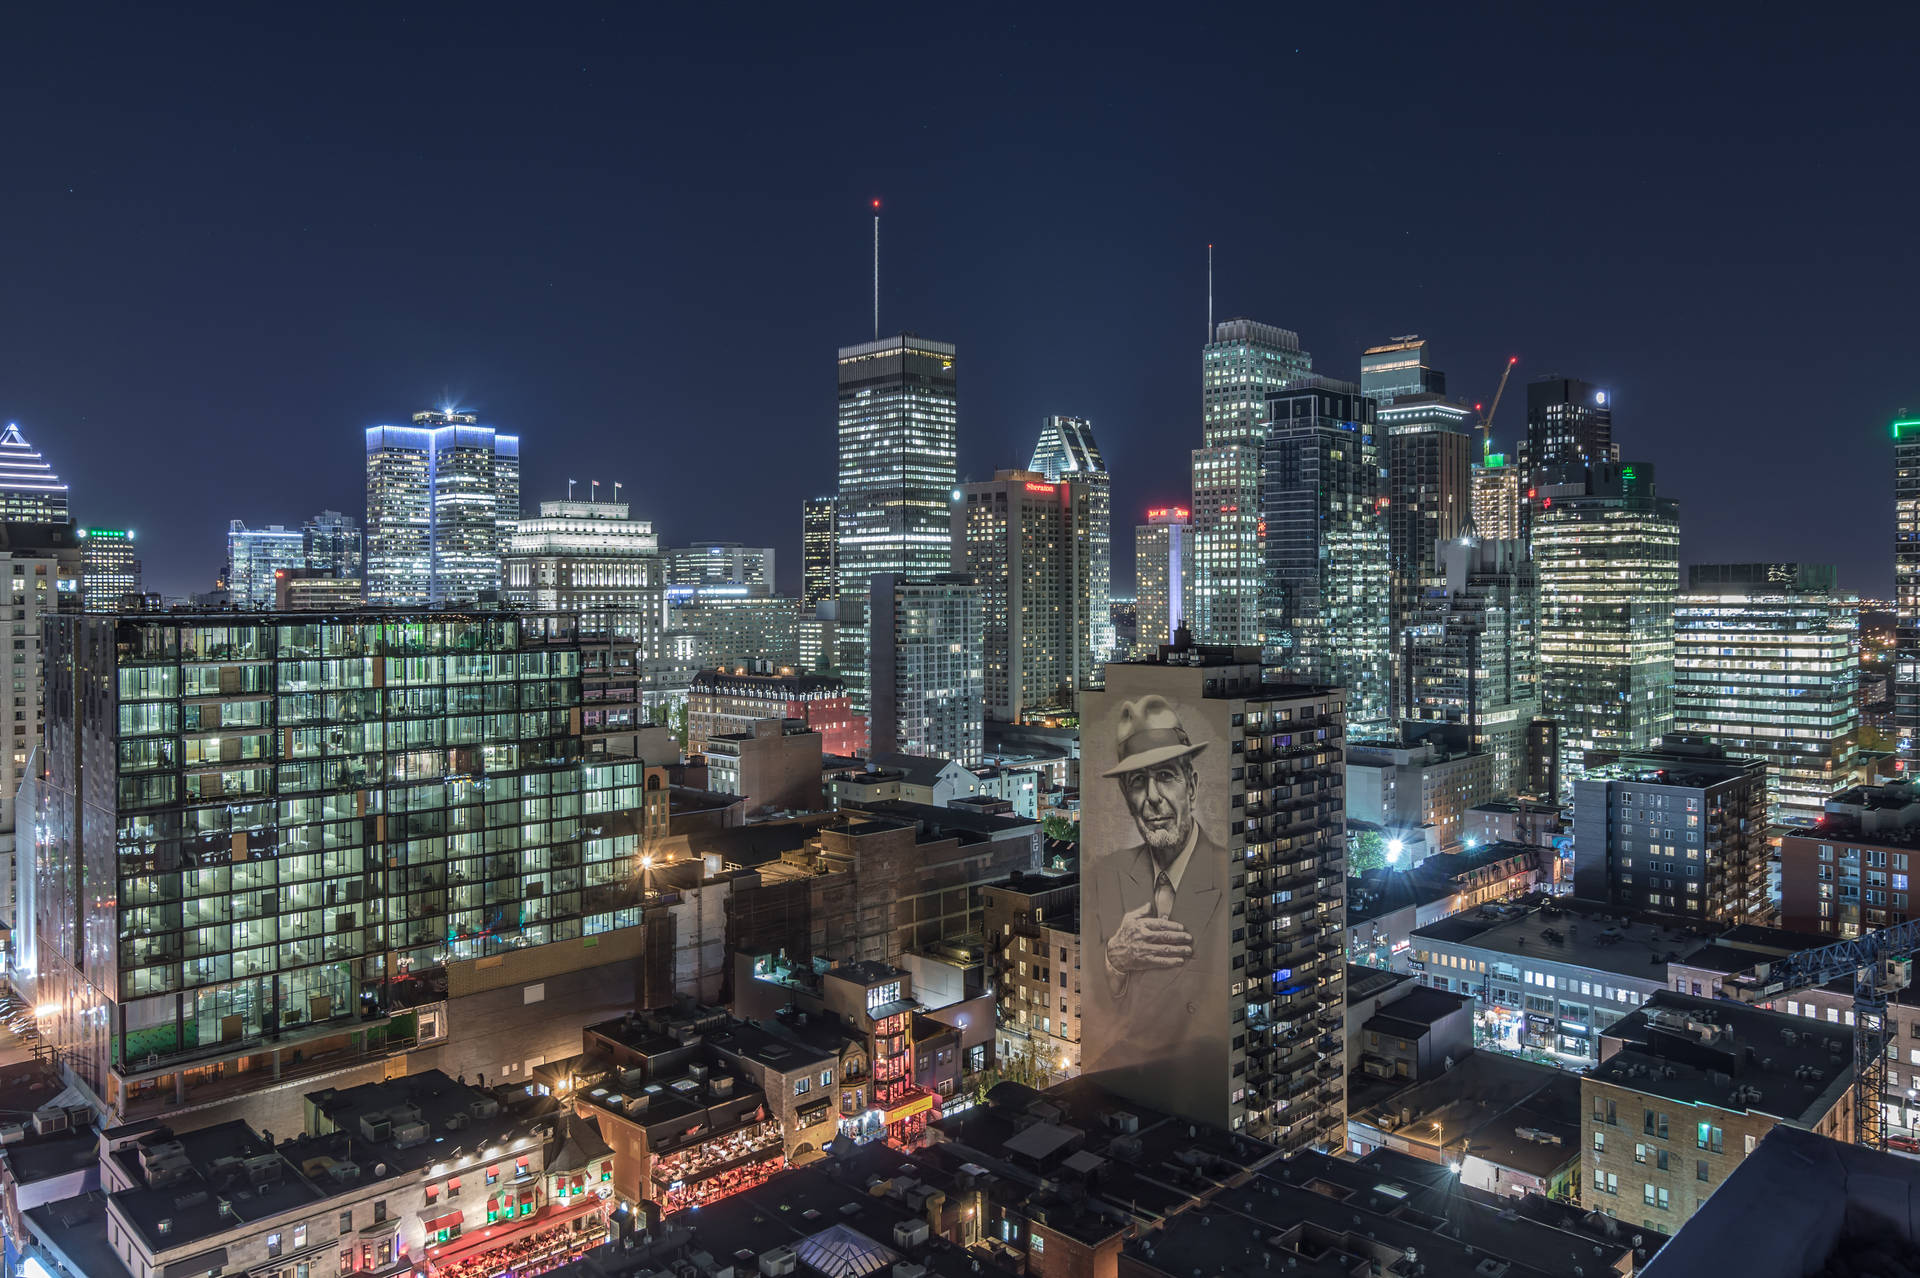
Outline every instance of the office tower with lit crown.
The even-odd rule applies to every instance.
[[[1424,395],[1444,396],[1446,389],[1445,374],[1428,365],[1428,342],[1416,335],[1409,335],[1362,351],[1360,392],[1382,407],[1400,398]]]
[[[1103,663],[1112,655],[1116,641],[1111,598],[1111,481],[1089,419],[1050,415],[1044,424],[1029,467],[1051,482],[1071,482],[1086,493],[1089,505],[1089,556],[1086,611],[1090,619],[1093,657],[1089,678],[1098,679]]]
[[[984,751],[984,620],[979,588],[966,577],[946,573],[912,581],[885,572],[869,577],[872,636],[872,710],[869,716],[871,754],[901,753],[951,759],[968,766],[981,763]]]
[[[89,612],[107,612],[117,610],[123,595],[140,593],[142,588],[142,565],[135,546],[135,536],[132,530],[91,527],[75,530],[81,548],[81,579],[80,590],[83,609]]]
[[[803,505],[802,555],[803,575],[802,597],[809,609],[838,598],[837,530],[838,499],[832,497],[807,498]]]
[[[71,522],[68,500],[68,488],[42,457],[24,438],[17,423],[9,422],[0,435],[0,522],[43,524],[67,524]]]
[[[1560,724],[1563,786],[1578,778],[1585,752],[1641,750],[1656,744],[1673,724],[1674,607],[1679,585],[1679,510],[1675,500],[1657,496],[1652,465],[1602,463],[1578,472],[1579,478],[1538,488],[1532,523],[1532,548],[1539,580],[1542,715]]]
[[[1345,751],[1343,697],[1339,688],[1264,683],[1260,649],[1180,644],[1107,669],[1103,689],[1083,699],[1080,892],[1081,1068],[1095,1083],[1159,1110],[1268,1141],[1289,1156],[1310,1148],[1340,1150],[1346,1131],[1345,986]],[[1193,944],[1175,967],[1138,963],[1131,939],[1143,914],[1178,925]]]
[[[1527,436],[1523,446],[1523,462],[1531,480],[1544,471],[1562,467],[1575,467],[1618,461],[1618,450],[1612,439],[1612,410],[1610,397],[1604,389],[1576,378],[1546,377],[1527,385]]]
[[[908,579],[946,574],[951,558],[951,497],[957,473],[957,379],[955,346],[905,334],[842,348],[837,362],[838,452],[839,673],[846,682],[856,711],[866,712],[869,654],[866,613],[870,600],[870,577],[884,573]]]
[[[513,607],[529,611],[577,614],[584,637],[631,643],[640,670],[644,717],[652,718],[675,693],[665,652],[666,599],[659,545],[651,521],[631,519],[627,502],[542,501],[537,517],[522,518],[507,538],[502,564],[503,596]]]
[[[1265,571],[1261,525],[1262,450],[1270,417],[1266,395],[1312,373],[1311,355],[1301,349],[1297,333],[1238,317],[1218,324],[1203,351],[1203,446],[1192,454],[1195,580],[1190,628],[1197,639],[1212,643],[1247,644],[1261,641],[1260,593]]]
[[[1487,452],[1471,466],[1471,521],[1474,534],[1482,539],[1497,540],[1517,540],[1523,537],[1522,504],[1524,478],[1519,467],[1506,454]]]
[[[277,581],[283,573],[305,568],[305,543],[302,531],[275,524],[265,528],[249,529],[241,519],[230,520],[228,536],[228,587],[235,605],[244,609],[271,608],[275,605]],[[117,608],[117,600],[105,609],[89,609],[94,612]]]
[[[1149,508],[1147,523],[1135,527],[1136,650],[1151,651],[1160,644],[1172,643],[1175,633],[1186,625],[1192,594],[1193,572],[1193,531],[1190,512],[1186,507]]]
[[[1539,582],[1524,542],[1459,538],[1438,548],[1440,576],[1400,638],[1401,703],[1410,722],[1461,725],[1468,730],[1473,747],[1493,755],[1495,785],[1502,796],[1529,792],[1529,728],[1540,713],[1537,618]]]
[[[1826,802],[1853,784],[1858,751],[1859,599],[1835,590],[1835,570],[1829,565],[1745,563],[1690,566],[1688,589],[1677,601],[1674,626],[1675,731],[1711,740],[1735,756],[1764,759],[1768,766],[1770,820],[1780,824],[1811,824],[1823,818]]]
[[[1894,576],[1896,640],[1893,680],[1894,722],[1899,768],[1910,775],[1920,761],[1920,419],[1903,418],[1891,424],[1894,444],[1895,510]]]
[[[1375,406],[1350,383],[1311,376],[1267,396],[1272,417],[1264,445],[1265,573],[1261,593],[1265,661],[1291,679],[1343,688],[1347,729],[1355,736],[1378,735],[1391,726],[1388,570]]]
[[[244,1080],[389,1068],[395,1052],[449,1017],[399,993],[437,985],[454,996],[590,969],[637,957],[642,930],[634,814],[643,807],[639,762],[588,760],[582,732],[582,650],[571,615],[396,610],[353,614],[136,614],[58,617],[47,628],[47,773],[40,783],[33,966],[46,1041],[115,1119],[165,1112]]]
[[[961,484],[955,491],[952,519],[952,571],[976,583],[982,616],[986,718],[1014,723],[1072,714],[1080,691],[1094,683],[1100,657],[1095,622],[1111,620],[1091,614],[1096,563],[1107,548],[1096,545],[1095,527],[1105,510],[1106,488],[1072,479],[1050,483],[1038,471],[1000,470],[992,481]]]
[[[500,586],[500,551],[520,512],[519,438],[497,432],[468,413],[435,411],[414,414],[412,426],[374,426],[366,429],[367,512],[365,546],[367,601],[376,605],[417,606],[474,599]]]
[[[361,529],[352,517],[337,511],[324,510],[303,525],[305,568],[317,575],[345,580],[361,578],[364,561]]]

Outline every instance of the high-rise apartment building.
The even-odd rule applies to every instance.
[[[1895,519],[1894,569],[1896,640],[1893,680],[1894,720],[1899,768],[1911,775],[1920,761],[1920,419],[1904,419],[1893,422]]]
[[[588,762],[581,734],[581,644],[570,616],[440,611],[421,613],[59,616],[47,629],[47,775],[41,784],[32,953],[42,1030],[62,1061],[116,1116],[157,1103],[178,1107],[192,1086],[218,1083],[223,1074],[264,1078],[385,1061],[398,1039],[424,1032],[398,985],[438,978],[456,994],[636,956],[641,929],[635,822],[643,785],[637,761]]]
[[[1384,733],[1391,725],[1389,597],[1380,451],[1373,403],[1350,383],[1312,376],[1267,396],[1272,418],[1264,445],[1263,514],[1266,571],[1261,596],[1265,661],[1295,680],[1343,688],[1347,730],[1357,736]]]
[[[1311,355],[1301,349],[1297,333],[1238,317],[1218,324],[1203,351],[1203,446],[1194,452],[1192,486],[1196,576],[1190,629],[1202,641],[1229,644],[1258,643],[1261,630],[1260,597],[1265,571],[1262,531],[1262,451],[1270,418],[1266,395],[1312,373]]]
[[[67,487],[42,457],[24,438],[17,423],[9,422],[0,434],[0,522],[40,524],[66,524],[71,522]]]
[[[135,535],[132,530],[91,527],[76,529],[81,551],[81,576],[80,589],[83,609],[89,612],[107,612],[117,610],[123,595],[140,593],[142,589],[142,565],[135,546]]]
[[[803,579],[802,597],[809,609],[838,598],[837,498],[829,496],[806,499],[803,505],[803,528],[802,545]]]
[[[837,369],[838,421],[839,672],[846,681],[856,711],[867,711],[869,639],[866,617],[872,575],[883,573],[911,579],[947,573],[951,556],[950,503],[957,472],[957,382],[954,346],[906,334],[840,348]]]
[[[434,411],[414,414],[413,425],[367,427],[366,598],[371,605],[411,606],[473,600],[500,587],[500,553],[520,514],[519,439],[482,425],[472,413]]]
[[[631,519],[627,502],[542,501],[538,516],[520,520],[505,542],[502,570],[505,599],[517,609],[576,614],[586,635],[631,642],[640,667],[644,715],[649,718],[685,686],[665,673],[666,596],[658,540],[650,520]]]
[[[1104,1087],[1161,1110],[1269,1141],[1288,1154],[1345,1144],[1344,992],[1345,855],[1343,695],[1337,688],[1265,684],[1259,648],[1169,645],[1145,660],[1108,665],[1104,690],[1084,698],[1082,724],[1081,988],[1081,1068]]]
[[[1530,537],[1540,586],[1540,653],[1542,713],[1560,724],[1562,785],[1577,778],[1585,751],[1638,751],[1656,744],[1673,724],[1673,609],[1678,592],[1679,512],[1675,500],[1657,496],[1652,465],[1602,463],[1578,472],[1578,479],[1538,486]]]
[[[1428,365],[1428,342],[1416,334],[1393,339],[1390,343],[1368,348],[1362,353],[1360,392],[1383,407],[1402,397],[1425,395],[1444,396],[1446,388],[1444,373]]]
[[[306,567],[304,532],[277,524],[250,530],[242,520],[234,519],[229,522],[227,582],[234,604],[242,609],[273,608],[275,601],[276,582],[281,573]],[[105,608],[90,611],[110,611],[117,607],[117,599]]]
[[[735,542],[703,541],[663,551],[668,586],[704,589],[730,587],[745,595],[768,595],[775,592],[775,550],[771,547],[751,547]]]
[[[1688,591],[1677,600],[1674,625],[1675,731],[1709,739],[1733,755],[1767,761],[1772,821],[1806,825],[1822,819],[1828,799],[1851,786],[1858,752],[1859,599],[1837,591],[1831,565],[1761,564],[1691,565]]]
[[[1769,920],[1766,764],[1764,760],[1739,758],[1700,738],[1671,733],[1648,747],[1601,755],[1574,786],[1575,896],[1632,912],[1650,911],[1717,923],[1760,923]]]
[[[1089,420],[1079,417],[1049,416],[1044,423],[1029,468],[1054,483],[1069,482],[1086,491],[1089,510],[1088,601],[1093,657],[1092,678],[1098,678],[1101,666],[1113,653],[1116,641],[1111,602],[1111,481]]]
[[[1020,722],[1073,713],[1078,692],[1092,684],[1100,667],[1096,623],[1111,619],[1093,614],[1095,566],[1106,547],[1096,547],[1095,526],[1105,509],[1106,490],[1078,480],[1046,481],[1038,471],[1006,470],[991,481],[961,484],[955,491],[952,519],[952,570],[977,584],[982,614],[986,717],[1003,722]]]
[[[1493,755],[1495,786],[1501,796],[1530,792],[1528,729],[1540,712],[1538,648],[1538,579],[1524,542],[1461,538],[1439,547],[1441,577],[1401,636],[1401,702],[1406,720],[1455,724],[1468,728],[1472,745]]]
[[[1192,599],[1194,572],[1193,526],[1189,509],[1175,506],[1148,509],[1148,522],[1135,527],[1136,648],[1144,652],[1173,641],[1175,632],[1186,626]]]
[[[897,753],[937,757],[971,765],[981,763],[984,751],[984,619],[979,588],[968,578],[948,573],[915,580],[886,573],[871,575],[869,614],[872,625],[870,755]]]
[[[1520,540],[1523,536],[1522,501],[1524,478],[1520,467],[1511,463],[1505,454],[1489,452],[1473,463],[1471,473],[1471,516],[1474,535],[1487,540]]]
[[[305,567],[310,571],[323,576],[341,579],[359,579],[362,575],[364,560],[361,528],[351,516],[332,510],[324,510],[303,525]]]
[[[1377,408],[1376,437],[1381,439],[1386,478],[1382,508],[1387,534],[1391,629],[1398,664],[1398,636],[1421,610],[1423,600],[1439,569],[1435,546],[1453,541],[1471,531],[1472,408],[1430,393],[1401,393],[1394,402]],[[1396,717],[1404,717],[1404,706],[1396,704]]]
[[[1530,383],[1527,389],[1527,436],[1522,449],[1529,480],[1546,470],[1562,467],[1577,467],[1618,461],[1618,450],[1612,440],[1612,410],[1610,397],[1604,389],[1576,378],[1548,377]]]

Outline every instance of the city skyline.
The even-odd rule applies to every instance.
[[[1897,76],[1875,71],[1897,37],[1862,53],[1816,25],[1746,27],[1735,45],[1671,14],[1660,50],[1636,53],[1631,15],[1530,15],[1491,34],[1476,17],[1410,11],[1368,30],[1320,12],[1224,48],[1203,30],[1147,39],[1121,22],[1084,52],[1085,26],[1026,16],[1018,33],[972,33],[934,74],[862,57],[830,20],[785,39],[685,24],[656,41],[621,16],[575,24],[476,10],[450,22],[340,16],[318,33],[277,13],[248,26],[131,11],[110,29],[58,14],[21,15],[17,188],[0,229],[35,248],[13,284],[31,303],[0,320],[9,397],[1,406],[74,486],[79,518],[141,529],[151,585],[170,594],[209,586],[225,520],[283,524],[325,507],[357,512],[353,432],[451,398],[527,439],[529,501],[559,497],[565,478],[623,478],[628,499],[673,542],[721,539],[776,546],[797,589],[797,499],[832,482],[830,352],[872,332],[869,200],[882,197],[880,328],[939,336],[968,355],[959,474],[976,480],[1026,459],[1034,423],[1050,413],[1086,416],[1101,434],[1121,528],[1185,497],[1182,462],[1199,442],[1198,352],[1207,316],[1206,244],[1215,243],[1214,312],[1296,330],[1326,375],[1353,379],[1362,349],[1418,331],[1460,398],[1486,400],[1508,355],[1522,357],[1495,440],[1512,449],[1526,380],[1555,371],[1609,388],[1623,453],[1653,459],[1688,512],[1686,559],[1835,561],[1844,589],[1889,593],[1881,524],[1746,518],[1745,494],[1786,479],[1785,453],[1806,429],[1783,397],[1731,400],[1729,386],[1773,380],[1762,355],[1792,325],[1800,375],[1834,388],[1804,498],[1819,511],[1842,509],[1844,477],[1884,475],[1885,422],[1917,401],[1900,364],[1903,299],[1884,258],[1910,178],[1883,164],[1898,130]],[[1231,190],[1211,181],[1238,143],[1208,121],[1244,108],[1352,164],[1359,187],[1387,191],[1403,168],[1368,144],[1417,101],[1433,111],[1426,151],[1467,177],[1467,196],[1412,207],[1392,198],[1288,202],[1276,173]],[[817,164],[827,122],[903,95],[922,104],[894,129],[905,143],[947,132],[939,165],[911,143],[839,166]],[[281,482],[209,502],[177,500],[179,439]],[[399,214],[397,193],[451,174],[489,192],[452,220]],[[712,465],[714,433],[730,431],[740,502],[718,509],[682,478]],[[502,89],[456,104],[413,72],[423,60],[459,65]],[[722,56],[725,81],[754,84],[724,111],[683,116]],[[1609,106],[1555,92],[1568,81],[1659,83]],[[1570,169],[1583,193],[1541,220],[1530,188]],[[1365,44],[1370,90],[1354,95],[1329,48]],[[756,353],[749,377],[708,333],[723,314]],[[1262,76],[1269,48],[1301,91],[1263,105]],[[1760,78],[1773,83],[1762,109],[1730,117],[1717,107]],[[1865,174],[1857,200],[1825,200],[1821,171]],[[85,57],[89,101],[47,111]],[[620,48],[726,49],[680,65]],[[258,104],[258,119],[233,124],[223,106],[237,92]],[[1453,69],[1469,57],[1499,69],[1464,85]],[[726,158],[740,144],[778,157],[771,167]],[[304,441],[301,466],[281,466],[287,438]],[[1133,580],[1122,538],[1114,580]],[[672,129],[629,129],[671,111]]]

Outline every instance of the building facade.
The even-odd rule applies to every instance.
[[[351,516],[332,510],[324,510],[303,525],[305,568],[318,575],[340,579],[358,579],[362,577],[364,566],[364,550],[361,529]]]
[[[1474,745],[1493,756],[1495,783],[1501,796],[1529,792],[1528,731],[1540,712],[1537,575],[1524,542],[1457,539],[1438,548],[1440,576],[1401,635],[1399,673],[1403,718],[1420,723],[1459,725],[1467,729]]]
[[[35,524],[67,524],[71,522],[68,487],[43,458],[24,438],[17,423],[9,422],[0,434],[0,522]]]
[[[1881,785],[1855,787],[1827,800],[1822,820],[1812,826],[1787,830],[1780,840],[1780,920],[1782,928],[1848,939],[1920,916],[1920,898],[1911,886],[1913,872],[1920,869],[1920,794],[1908,780]]]
[[[1368,348],[1362,352],[1360,392],[1383,406],[1402,397],[1445,394],[1445,374],[1428,364],[1427,341],[1416,334],[1395,338],[1392,342]]]
[[[855,710],[868,710],[869,648],[867,613],[873,575],[916,578],[948,572],[951,558],[951,494],[957,475],[957,395],[956,350],[949,344],[903,335],[842,348],[838,356],[838,459],[839,671],[846,680]]]
[[[1173,641],[1175,632],[1188,625],[1194,580],[1194,537],[1190,509],[1176,506],[1148,509],[1148,522],[1135,527],[1136,649],[1144,652]]]
[[[1563,467],[1580,468],[1618,461],[1618,451],[1612,439],[1612,404],[1607,391],[1580,379],[1549,376],[1530,383],[1527,389],[1527,437],[1523,447],[1525,465],[1531,478]]]
[[[1574,785],[1575,894],[1583,900],[1606,902],[1622,909],[1683,916],[1714,923],[1758,923],[1772,917],[1768,896],[1767,789],[1765,760],[1734,757],[1707,741],[1675,734],[1649,749],[1605,757]]]
[[[1525,484],[1521,468],[1511,463],[1505,454],[1489,452],[1472,465],[1471,478],[1472,523],[1474,534],[1484,539],[1517,540],[1523,538],[1522,495]]]
[[[770,718],[801,720],[809,730],[821,735],[824,754],[848,758],[866,752],[866,720],[852,711],[843,681],[836,677],[812,675],[774,675],[705,670],[696,675],[688,691],[686,708],[689,746],[694,746],[718,735],[748,731],[755,721]]]
[[[952,520],[952,570],[977,584],[982,615],[987,718],[1013,723],[1073,713],[1078,693],[1096,678],[1103,634],[1112,622],[1094,615],[1096,563],[1107,551],[1096,543],[1095,529],[1105,509],[1106,486],[1099,484],[1099,502],[1093,487],[1076,480],[1049,481],[1036,471],[1000,471],[993,481],[961,484],[955,491]]]
[[[414,413],[411,426],[374,426],[366,430],[366,595],[370,604],[408,607],[476,599],[484,591],[499,590],[501,552],[520,515],[519,438],[480,424],[476,415],[454,411]]]
[[[1604,464],[1580,471],[1576,479],[1538,486],[1539,500],[1532,522],[1532,548],[1540,586],[1540,655],[1542,715],[1560,724],[1563,786],[1578,776],[1585,752],[1638,750],[1653,745],[1673,725],[1673,611],[1678,593],[1679,513],[1677,502],[1657,495],[1651,466]]]
[[[143,1100],[175,1099],[218,1072],[273,1078],[317,1053],[343,1064],[384,1053],[407,1019],[401,988],[437,971],[472,974],[475,964],[597,935],[600,963],[617,959],[621,930],[639,931],[636,822],[611,819],[641,807],[638,762],[587,762],[582,734],[581,644],[571,615],[426,613],[60,616],[48,628],[47,774],[39,789],[34,963],[46,1037],[109,1113]]]
[[[84,611],[107,612],[118,609],[122,595],[140,594],[142,590],[142,567],[135,544],[135,533],[131,530],[91,527],[77,529],[75,535],[80,540],[81,558],[81,594]]]
[[[1117,642],[1112,614],[1111,565],[1111,502],[1110,479],[1090,421],[1079,417],[1049,416],[1044,423],[1029,468],[1053,483],[1071,483],[1085,492],[1088,510],[1087,581],[1087,612],[1095,667],[1112,656]]]
[[[277,524],[250,530],[241,519],[230,520],[228,535],[228,587],[235,605],[243,609],[268,609],[273,608],[278,577],[283,573],[303,569],[306,562],[304,535],[301,531]],[[117,608],[117,599],[103,608],[92,611],[112,611]]]
[[[1340,1146],[1345,1124],[1343,937],[1345,895],[1343,694],[1336,688],[1264,684],[1258,647],[1165,647],[1151,659],[1109,665],[1104,690],[1084,698],[1081,886],[1082,1068],[1124,1096],[1267,1141],[1287,1152]],[[1186,942],[1176,967],[1153,963],[1139,921],[1147,913],[1177,924]]]
[[[1295,332],[1238,317],[1216,325],[1202,351],[1202,447],[1194,452],[1192,486],[1196,576],[1190,629],[1204,642],[1228,644],[1259,643],[1261,586],[1266,574],[1262,532],[1262,451],[1271,417],[1266,395],[1312,373],[1312,362]]]
[[[1715,741],[1733,754],[1767,760],[1772,821],[1807,825],[1823,817],[1826,800],[1851,785],[1857,762],[1859,729],[1859,599],[1834,591],[1831,566],[1755,565],[1691,565],[1688,592],[1678,598],[1675,613],[1675,730]]]
[[[927,755],[971,765],[980,763],[984,755],[985,666],[985,616],[980,589],[968,578],[949,573],[913,581],[882,572],[870,579],[872,631],[870,748],[873,752]]]
[[[733,542],[706,541],[668,550],[663,553],[668,586],[697,588],[733,586],[750,595],[768,595],[775,592],[775,550],[771,547],[752,547]]]
[[[1895,539],[1894,554],[1895,617],[1896,633],[1893,679],[1894,723],[1899,766],[1911,772],[1920,756],[1920,418],[1893,422]]]
[[[1388,550],[1391,631],[1396,669],[1401,661],[1399,639],[1406,627],[1416,618],[1440,570],[1436,547],[1472,532],[1471,468],[1475,442],[1470,432],[1475,415],[1470,407],[1449,401],[1439,394],[1403,394],[1377,409],[1376,432],[1386,473],[1382,504]],[[1406,717],[1405,702],[1395,702],[1395,717]],[[1396,696],[1404,678],[1395,679]]]
[[[1316,377],[1267,396],[1272,416],[1264,444],[1262,481],[1265,572],[1261,594],[1264,661],[1293,679],[1344,688],[1347,730],[1364,736],[1386,732],[1391,724],[1390,601],[1386,530],[1382,515],[1381,460],[1372,404],[1350,384]]]
[[[838,574],[837,497],[827,496],[806,499],[803,505],[802,536],[802,598],[809,608],[836,601],[839,593]]]
[[[1015,874],[983,889],[987,947],[997,1017],[995,1059],[1004,1069],[1024,1058],[1038,1076],[1060,1080],[1079,1073],[1082,1006],[1078,876],[1070,873]]]

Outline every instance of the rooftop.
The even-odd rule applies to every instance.
[[[252,1221],[267,1219],[327,1196],[245,1122],[236,1120],[179,1134],[163,1126],[111,1154],[134,1187],[112,1193],[111,1200],[120,1215],[139,1236],[148,1254],[179,1250]]]
[[[1728,1000],[1699,998],[1663,990],[1604,1032],[1601,1063],[1590,1071],[1588,1078],[1685,1104],[1711,1106],[1737,1113],[1754,1112],[1809,1126],[1821,1119],[1852,1083],[1853,1029],[1849,1026],[1796,1017]]]
[[[1666,982],[1665,964],[1699,943],[1701,932],[1677,921],[1638,921],[1603,906],[1535,895],[1499,906],[1483,906],[1417,929],[1411,934],[1416,946],[1423,940],[1464,945],[1495,954],[1589,968],[1660,985]]]
[[[1444,1140],[1444,1155],[1454,1163],[1471,1154],[1546,1180],[1580,1155],[1580,1080],[1576,1074],[1494,1052],[1474,1051],[1433,1079],[1409,1085],[1402,1080],[1368,1080],[1357,1075],[1349,1104],[1350,1121],[1396,1139],[1432,1149]]]
[[[1371,1029],[1375,1021],[1390,1020],[1417,1032],[1425,1029],[1437,1021],[1470,1005],[1473,1001],[1472,995],[1452,993],[1422,986],[1413,989],[1383,1007],[1367,1025]]]

